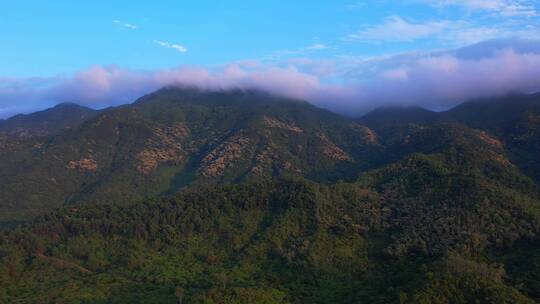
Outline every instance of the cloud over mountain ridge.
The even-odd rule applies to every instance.
[[[315,104],[341,113],[358,114],[380,106],[397,105],[416,105],[434,109],[444,109],[471,98],[488,97],[514,92],[530,92],[540,90],[540,40],[509,39],[487,41],[458,49],[423,53],[406,53],[390,56],[367,58],[341,58],[322,61],[312,60],[291,60],[280,63],[271,63],[259,61],[244,61],[211,68],[195,66],[181,66],[172,69],[152,70],[134,70],[113,65],[107,66],[96,65],[71,75],[62,75],[40,78],[0,78],[0,117],[6,117],[17,113],[34,111],[62,102],[75,102],[88,106],[98,108],[128,103],[163,86],[178,84],[195,86],[205,89],[215,90],[235,88],[256,88],[280,95],[307,100]],[[325,66],[325,74],[319,73],[317,68],[323,62]]]

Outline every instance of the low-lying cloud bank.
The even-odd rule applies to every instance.
[[[435,109],[444,109],[472,98],[495,96],[512,92],[531,92],[540,90],[540,41],[513,39],[507,39],[479,43],[462,49],[424,53],[411,53],[375,58],[357,58],[314,60],[299,58],[284,63],[272,64],[255,61],[247,61],[214,68],[183,66],[174,69],[150,71],[133,70],[116,66],[94,66],[73,75],[63,75],[47,78],[0,78],[0,117],[6,117],[18,113],[39,110],[61,102],[73,102],[96,108],[129,103],[141,96],[167,85],[179,84],[196,86],[206,89],[257,88],[276,94],[307,100],[317,105],[342,113],[357,115],[381,106],[400,105],[414,105]]]

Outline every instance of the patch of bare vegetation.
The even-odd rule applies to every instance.
[[[287,123],[274,118],[267,116],[263,116],[263,120],[267,127],[276,128],[287,130],[296,133],[303,133],[304,131],[293,123]]]
[[[9,142],[6,136],[0,134],[0,152],[5,151],[3,150],[8,150],[8,149],[10,146]]]
[[[483,131],[481,131],[478,133],[479,139],[486,143],[497,148],[503,148],[503,143],[498,139],[494,137]]]
[[[57,269],[62,270],[74,270],[84,274],[91,273],[91,271],[90,270],[70,261],[60,259],[55,257],[45,256],[44,254],[38,253],[37,252],[36,257],[50,264]]]
[[[513,166],[513,165],[508,159],[508,158],[503,155],[499,154],[497,154],[493,156],[493,160],[494,160],[504,166]]]
[[[137,155],[138,163],[136,167],[136,170],[144,174],[148,174],[157,169],[158,165],[162,163],[169,163],[178,164],[182,162],[185,158],[186,153],[182,146],[181,142],[189,136],[189,130],[184,123],[177,123],[176,125],[158,128],[154,128],[154,132],[153,137],[146,142],[144,150]]]
[[[326,134],[319,134],[319,138],[320,138],[323,144],[323,153],[328,157],[331,159],[342,161],[350,161],[352,162],[353,160],[347,153],[340,148],[328,138]]]
[[[41,129],[21,128],[17,128],[9,132],[9,135],[17,138],[24,139],[28,139],[38,137],[44,137],[50,134],[45,129]]]
[[[236,161],[242,158],[243,152],[249,143],[249,139],[241,135],[234,135],[225,142],[217,147],[203,158],[200,173],[205,177],[215,177],[222,176],[224,173],[226,168]]]
[[[274,147],[269,146],[256,156],[256,165],[252,168],[251,172],[257,175],[264,175],[265,172],[269,167],[276,166],[280,171],[301,173],[302,171],[294,166],[290,161],[284,160],[279,155]]]
[[[75,161],[71,161],[67,164],[67,168],[69,169],[81,171],[87,171],[94,172],[98,170],[98,165],[96,161],[91,157],[87,158],[85,158]]]
[[[378,140],[378,138],[376,132],[369,128],[365,126],[355,123],[351,123],[350,126],[352,129],[360,133],[364,141],[371,144],[375,144]]]

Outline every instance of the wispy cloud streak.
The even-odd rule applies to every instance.
[[[119,20],[113,20],[113,23],[117,24],[119,26],[124,29],[134,30],[139,28],[137,27],[139,26],[130,23],[126,23]]]
[[[538,16],[539,14],[534,5],[535,1],[525,0],[426,0],[433,5],[441,7],[454,6],[460,6],[470,10],[486,11],[508,17],[531,17]]]
[[[178,44],[166,42],[167,41],[154,40],[154,42],[160,46],[173,49],[181,53],[185,53],[189,51],[188,50],[185,46]]]

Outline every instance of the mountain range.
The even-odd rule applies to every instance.
[[[512,96],[495,100],[471,101],[446,112],[433,112],[418,108],[390,108],[376,110],[358,119],[347,118],[315,107],[305,102],[275,97],[260,91],[240,91],[208,92],[195,89],[170,87],[146,96],[131,105],[97,111],[72,104],[62,104],[51,109],[28,115],[19,115],[0,123],[1,168],[0,185],[0,224],[29,219],[55,207],[86,202],[101,203],[105,202],[128,203],[163,194],[171,194],[184,187],[199,183],[235,183],[255,178],[297,175],[319,182],[353,181],[363,172],[389,164],[408,154],[445,148],[453,143],[437,138],[454,129],[482,142],[492,144],[494,153],[517,167],[526,175],[538,181],[540,169],[536,156],[540,154],[540,95]]]
[[[62,104],[44,111],[0,121],[0,224],[5,227],[0,239],[0,286],[0,299],[10,303],[134,303],[480,303],[536,303],[540,298],[540,94],[516,94],[467,102],[447,111],[435,112],[419,108],[380,108],[358,118],[345,117],[316,107],[304,101],[279,97],[257,90],[206,91],[193,88],[167,87],[120,107],[94,110],[73,104]]]

